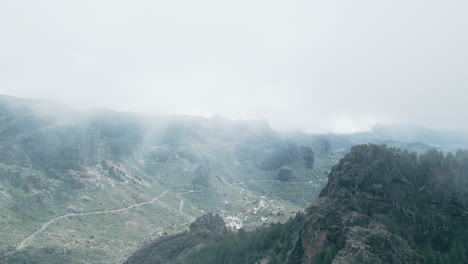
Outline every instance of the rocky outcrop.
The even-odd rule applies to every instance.
[[[299,146],[294,143],[282,143],[275,147],[271,154],[267,155],[264,159],[260,161],[257,165],[260,169],[267,170],[271,170],[278,169],[284,166],[292,164],[295,162],[304,162],[304,164],[307,168],[312,169],[314,164],[314,154],[313,150],[309,147],[303,146]]]
[[[325,137],[319,137],[315,140],[317,141],[318,149],[320,152],[325,154],[330,153],[332,149],[330,141]]]
[[[278,175],[278,179],[281,181],[289,181],[295,178],[293,172],[290,168],[284,167],[282,167],[279,172]]]
[[[260,247],[256,247],[253,253],[256,257],[250,258],[245,254],[246,263],[276,263],[295,264],[299,263],[330,264],[388,264],[457,263],[466,263],[466,251],[463,247],[468,233],[466,210],[468,198],[458,185],[466,186],[465,179],[467,175],[468,153],[460,153],[458,158],[448,155],[447,157],[435,150],[419,157],[395,149],[374,145],[357,145],[331,170],[328,182],[317,200],[308,207],[304,214],[299,213],[285,225],[271,225],[269,236],[255,237],[257,230],[247,235],[242,231],[238,236],[251,238],[241,239],[234,244],[227,242],[228,236],[190,254],[184,263],[209,263],[202,256],[209,256],[215,252],[230,252],[231,255],[218,256],[217,263],[222,263],[243,253],[227,250],[239,244],[244,243],[255,245],[261,241]],[[197,220],[202,223],[213,222],[214,216],[205,216]],[[287,178],[292,172],[286,168],[281,168],[282,175]],[[436,254],[442,261],[434,260]],[[196,260],[200,256],[201,261]]]
[[[190,225],[190,231],[193,232],[206,231],[217,232],[221,232],[225,230],[225,223],[221,217],[217,214],[213,215],[212,213],[208,213],[199,217],[193,222]]]
[[[454,207],[444,203],[439,203],[441,195],[429,184],[430,176],[422,170],[416,161],[410,155],[391,149],[374,145],[362,145],[353,147],[350,153],[335,166],[329,176],[329,182],[322,191],[319,199],[306,209],[306,219],[302,225],[299,250],[303,252],[305,262],[314,263],[322,252],[333,246],[338,251],[332,264],[357,263],[363,264],[406,263],[425,263],[420,250],[415,241],[425,241],[442,251],[446,246],[437,241],[436,236],[452,232],[458,225],[460,218],[453,215],[463,216],[463,206]],[[455,211],[447,214],[449,208]]]
[[[315,155],[313,151],[310,147],[301,146],[300,148],[301,154],[307,168],[312,169],[314,165],[315,157]]]

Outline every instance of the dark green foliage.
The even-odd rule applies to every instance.
[[[446,243],[449,243],[449,248],[444,251],[438,251],[431,247],[426,250],[424,254],[425,263],[432,264],[430,263],[438,264],[467,263],[468,259],[467,256],[468,252],[465,245],[468,245],[468,221],[465,221],[465,223],[457,228],[454,232],[449,233],[445,238],[447,239]]]
[[[332,246],[328,247],[326,251],[322,252],[317,256],[315,260],[315,264],[331,264],[336,254],[336,250],[335,245],[330,245]]]
[[[433,168],[439,166],[441,166],[444,160],[444,156],[443,153],[435,149],[431,149],[424,154],[420,155],[419,160],[422,167],[426,169],[427,168]]]
[[[278,175],[278,179],[281,181],[289,181],[293,179],[294,177],[292,170],[289,168],[284,167],[282,168],[281,168],[279,173]]]
[[[400,234],[400,228],[401,228],[399,224],[397,219],[396,218],[392,218],[387,224],[387,230],[394,234]]]
[[[404,219],[393,219],[389,222],[388,227],[389,231],[400,235],[415,249],[420,252],[424,259],[424,263],[432,264],[463,263],[467,263],[468,229],[468,219],[462,215],[458,215],[461,210],[468,205],[468,192],[466,187],[468,182],[468,152],[464,151],[457,151],[456,156],[449,152],[446,156],[441,152],[435,149],[431,149],[418,157],[420,171],[424,172],[424,174],[432,189],[433,195],[432,199],[441,203],[440,207],[450,205],[444,209],[442,209],[457,217],[450,220],[446,219],[439,225],[446,225],[451,229],[442,231],[433,230],[429,232],[430,236],[420,236],[417,230],[405,228],[409,225]],[[430,223],[428,220],[420,216],[417,219],[420,224],[420,228]],[[432,216],[432,221],[441,221]],[[406,232],[399,232],[404,229]],[[440,197],[434,197],[435,194]]]
[[[236,264],[245,263],[255,263],[266,257],[270,257],[272,263],[283,263],[287,258],[288,254],[293,247],[294,243],[294,238],[299,230],[302,219],[302,215],[300,212],[295,218],[291,219],[286,224],[273,224],[267,228],[257,228],[256,230],[248,232],[241,228],[237,233],[229,232],[224,235],[223,239],[214,243],[210,243],[201,249],[189,255],[177,263],[182,264],[189,264],[228,263]],[[330,252],[327,256],[327,260],[332,257]]]
[[[340,221],[341,213],[354,212],[356,216],[353,225],[365,227],[367,231],[357,232],[357,237],[352,239],[366,243],[372,256],[361,263],[371,263],[378,257],[385,263],[427,263],[431,264],[468,263],[468,220],[465,215],[465,209],[468,204],[468,191],[465,187],[468,183],[468,152],[459,152],[445,155],[437,150],[432,149],[419,157],[395,148],[380,147],[375,145],[363,145],[355,147],[330,173],[328,186],[321,193],[321,202],[328,207],[320,207],[321,203],[311,205],[307,210],[306,217],[299,214],[285,224],[273,224],[269,227],[261,228],[251,231],[240,229],[237,233],[227,232],[214,241],[211,241],[180,259],[179,264],[192,263],[255,263],[267,259],[270,264],[280,263],[284,264],[301,263],[308,257],[316,255],[313,264],[331,264],[338,250],[342,250],[340,256],[347,253],[342,236],[347,226]],[[313,252],[319,248],[313,246],[315,230],[328,230],[326,241],[322,241],[321,252]],[[383,224],[390,233],[377,230],[368,224],[368,220]]]
[[[466,250],[468,245],[468,224],[458,226],[459,220],[450,219],[439,211],[423,213],[408,216],[405,212],[427,204],[429,198],[436,202],[440,199],[447,201],[455,201],[456,196],[460,203],[468,204],[467,191],[460,189],[458,185],[466,186],[463,181],[468,175],[464,167],[468,160],[468,152],[458,152],[455,156],[451,154],[445,155],[434,148],[417,157],[414,153],[403,152],[395,148],[391,148],[386,152],[374,152],[378,160],[372,159],[357,152],[353,153],[354,162],[362,167],[374,165],[373,170],[378,171],[383,174],[390,173],[399,177],[410,175],[414,178],[406,178],[414,181],[413,192],[417,191],[421,196],[414,197],[410,203],[402,198],[396,196],[392,199],[400,199],[403,204],[389,212],[392,216],[385,223],[391,233],[404,239],[410,248],[419,254],[425,263],[443,264],[450,263],[466,263],[468,254]],[[242,228],[237,235],[230,234],[218,243],[209,245],[197,252],[191,260],[195,259],[200,262],[189,262],[193,263],[255,263],[269,256],[271,263],[291,263],[293,244],[292,234],[297,234],[298,229],[289,229],[298,225],[302,216],[298,215],[295,219],[283,225],[275,224],[266,229],[258,229],[254,232],[245,232]],[[324,251],[319,253],[315,260],[314,264],[331,264],[337,252],[336,246],[332,243]],[[453,214],[458,214],[459,210],[456,203],[444,209],[436,207],[431,210],[449,210]],[[440,231],[444,225],[450,225],[448,230]],[[447,206],[443,203],[436,206]],[[399,160],[395,156],[404,158]],[[442,198],[436,198],[439,194]],[[431,193],[430,197],[425,195]],[[449,200],[448,195],[452,195]],[[363,186],[367,183],[363,182]]]

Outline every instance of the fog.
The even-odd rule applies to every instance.
[[[308,132],[349,132],[366,130],[376,122],[393,123],[415,123],[434,128],[459,129],[468,130],[468,28],[468,1],[402,1],[294,1],[258,0],[216,1],[212,0],[190,1],[132,1],[100,0],[64,1],[2,0],[0,4],[0,94],[32,98],[36,97],[56,99],[79,109],[102,107],[125,111],[169,113],[210,116],[215,114],[234,119],[267,119],[273,128],[281,130],[302,130]]]

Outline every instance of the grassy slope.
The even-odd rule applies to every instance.
[[[162,232],[174,233],[186,229],[191,218],[208,211],[220,213],[225,217],[233,216],[238,217],[245,226],[259,225],[263,223],[262,216],[270,221],[284,221],[294,212],[302,209],[314,198],[324,182],[315,181],[324,178],[325,172],[334,161],[332,157],[319,155],[316,160],[317,167],[312,170],[305,168],[301,163],[288,165],[293,169],[298,181],[305,182],[313,181],[313,184],[297,183],[285,183],[274,180],[278,170],[267,171],[261,170],[250,163],[239,164],[234,153],[235,142],[214,138],[189,148],[193,151],[203,154],[205,159],[210,163],[212,174],[210,187],[200,189],[196,192],[177,196],[183,190],[170,192],[153,204],[149,204],[123,212],[95,215],[77,216],[57,220],[33,238],[28,240],[25,247],[8,258],[10,263],[26,263],[34,260],[39,263],[120,263],[133,251]],[[4,253],[10,252],[45,223],[53,218],[73,212],[91,212],[124,208],[132,204],[148,201],[159,195],[169,188],[193,188],[191,184],[194,172],[199,163],[192,163],[180,157],[166,162],[156,161],[148,157],[146,149],[141,149],[117,162],[109,160],[125,170],[130,178],[120,182],[109,176],[99,163],[85,168],[87,186],[83,188],[74,188],[59,179],[50,178],[44,170],[12,164],[1,163],[3,174],[0,180],[2,193],[7,194],[0,197],[2,212],[0,219],[0,247]],[[13,184],[9,176],[14,172],[28,180],[31,175],[41,178],[46,189],[25,190]],[[259,201],[267,201],[268,207],[259,210],[256,214],[244,211],[258,207]],[[179,212],[181,198],[184,199],[183,212]],[[135,184],[134,179],[142,180]]]

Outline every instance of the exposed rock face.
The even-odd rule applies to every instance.
[[[302,158],[304,159],[306,167],[310,169],[312,169],[314,165],[315,157],[314,153],[311,148],[303,146],[301,146],[300,151],[301,149]]]
[[[409,156],[398,152],[393,152],[382,147],[374,145],[360,145],[354,147],[350,153],[340,161],[340,163],[333,168],[329,176],[329,181],[327,185],[321,192],[320,197],[326,196],[332,198],[354,195],[362,197],[381,198],[391,201],[400,201],[407,200],[407,194],[417,193],[420,186],[416,179],[424,177],[419,170],[415,160],[411,160]]]
[[[385,215],[381,215],[383,221],[375,219],[367,214],[366,207],[362,208],[358,201],[345,202],[342,200],[330,200],[322,199],[308,208],[308,216],[301,230],[301,246],[307,263],[314,263],[318,255],[332,245],[337,246],[338,252],[333,263],[364,263],[368,264],[377,263],[418,263],[418,256],[414,250],[401,237],[390,232],[385,222]]]
[[[361,145],[356,147],[332,169],[327,186],[322,191],[319,199],[308,208],[301,232],[299,249],[303,251],[305,261],[313,264],[319,253],[334,245],[338,251],[332,264],[357,263],[365,264],[394,263],[424,263],[424,260],[414,246],[407,241],[434,241],[439,232],[450,232],[464,214],[462,206],[456,206],[445,203],[439,203],[441,195],[428,186],[428,176],[420,171],[416,162],[409,155],[374,145]]]
[[[260,162],[259,161],[258,167],[264,170],[269,170],[278,169],[286,165],[290,164],[299,158],[299,149],[297,145],[292,143],[279,145],[275,148],[272,153],[265,158]]]
[[[199,217],[193,222],[190,225],[190,230],[191,232],[202,231],[222,232],[225,228],[225,223],[221,217],[218,214],[214,215],[212,213],[208,213]]]
[[[281,168],[278,175],[278,179],[281,181],[289,181],[293,179],[294,177],[294,175],[291,169],[286,167],[282,167],[284,168]]]
[[[323,153],[329,153],[331,150],[332,149],[330,141],[325,137],[320,137],[316,140],[318,141],[319,151]]]
[[[110,176],[116,180],[120,182],[124,182],[125,180],[125,174],[116,167],[112,166],[108,169],[108,172],[109,176]]]
[[[305,214],[299,214],[288,223],[295,223],[293,228],[279,225],[270,227],[274,231],[271,239],[253,252],[257,257],[246,263],[266,263],[303,264],[307,263],[332,264],[388,264],[459,263],[466,263],[466,250],[460,243],[460,235],[464,240],[468,232],[466,223],[468,222],[466,206],[468,202],[466,192],[459,185],[466,186],[464,178],[468,178],[468,153],[459,155],[455,158],[449,155],[447,157],[435,150],[416,159],[416,156],[383,146],[369,145],[360,145],[354,147],[331,171],[328,183],[321,193],[319,199],[311,204],[306,210]],[[200,256],[208,256],[214,252],[228,252],[227,248],[236,247],[228,243],[223,244],[228,238],[210,243],[211,245],[193,252],[185,261],[193,260]],[[227,255],[219,257],[217,263],[229,262],[230,258],[240,253],[235,251]],[[204,216],[199,222],[212,222],[213,216]],[[428,252],[436,254],[445,260],[434,260]],[[238,244],[252,242],[246,239],[235,242]],[[292,172],[283,167],[283,172],[286,176]],[[282,234],[274,240],[274,234]],[[453,244],[451,239],[457,239]],[[192,263],[207,263],[202,261]]]
[[[303,146],[299,146],[294,143],[282,143],[275,147],[272,153],[258,163],[258,167],[264,170],[269,170],[278,169],[282,167],[293,163],[302,161],[305,162],[305,166],[310,169],[312,169],[314,164],[314,153],[311,148]]]

